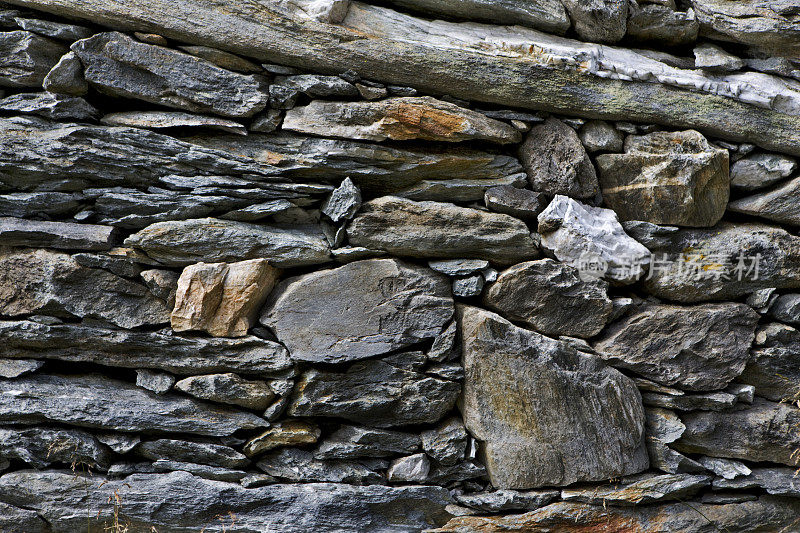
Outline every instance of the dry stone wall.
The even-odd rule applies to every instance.
[[[543,0],[271,0],[220,2],[209,0],[5,0],[0,3],[0,531],[7,532],[557,532],[800,532],[800,236],[800,173],[800,6],[788,0]]]

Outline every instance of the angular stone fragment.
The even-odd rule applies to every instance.
[[[433,270],[452,277],[463,276],[480,272],[484,269],[489,267],[489,261],[476,259],[454,259],[450,260],[438,260],[428,261],[429,267]]]
[[[0,428],[0,456],[6,459],[13,459],[23,461],[34,468],[41,469],[58,462],[66,465],[81,464],[94,468],[107,469],[114,457],[111,451],[90,434],[84,431],[71,429],[56,429],[44,427],[34,427],[32,428]]]
[[[636,3],[629,3],[629,17],[627,23],[627,35],[638,41],[652,41],[673,46],[691,44],[697,39],[699,24],[694,11],[690,9],[685,12],[677,11],[674,5],[661,5],[654,3],[649,3],[641,6]]]
[[[453,465],[464,459],[467,447],[468,435],[461,419],[455,418],[451,418],[435,429],[423,431],[421,434],[422,446],[426,454],[435,460],[440,464],[447,466]]]
[[[87,479],[67,470],[43,472],[20,471],[0,476],[0,498],[41,513],[49,525],[64,531],[81,531],[87,527],[87,520],[92,530],[102,530],[105,524],[113,523],[115,506],[108,501],[109,494],[120,493],[126,520],[162,531],[189,532],[204,528],[221,530],[223,524],[228,531],[256,531],[268,525],[272,528],[283,531],[312,531],[330,533],[354,528],[365,533],[382,533],[393,530],[418,531],[441,525],[451,516],[444,507],[452,501],[444,487],[389,487],[377,485],[361,487],[344,484],[275,484],[258,488],[246,489],[238,484],[203,479],[184,472],[157,474],[136,474],[117,480],[96,475]],[[221,523],[220,512],[235,514],[235,526],[231,530],[231,518]],[[87,518],[85,511],[87,506],[95,511]]]
[[[325,201],[320,208],[322,213],[326,215],[335,223],[351,219],[359,209],[362,203],[360,190],[355,185],[350,178],[345,178],[340,185],[331,194]]]
[[[393,460],[387,472],[387,478],[389,482],[406,483],[419,483],[424,481],[427,477],[430,471],[431,465],[429,460],[424,453],[421,453],[409,456],[400,458]]]
[[[588,152],[620,152],[623,148],[623,135],[610,124],[604,121],[592,120],[583,125],[578,133],[580,140]]]
[[[175,383],[175,377],[169,374],[143,369],[138,369],[136,372],[136,385],[151,391],[157,394],[163,394],[169,391]]]
[[[519,151],[519,156],[533,190],[552,195],[559,194],[582,199],[588,199],[597,195],[599,188],[595,169],[575,131],[561,121],[551,117],[543,124],[535,126],[529,133]]]
[[[467,306],[462,312],[463,362],[466,374],[462,410],[466,427],[482,444],[484,459],[492,484],[498,488],[532,488],[549,485],[565,485],[578,481],[597,480],[640,472],[647,468],[648,461],[644,443],[644,415],[638,391],[631,380],[605,365],[595,356],[579,353],[565,344],[517,327],[495,314]]]
[[[455,517],[440,529],[434,529],[429,533],[522,533],[534,531],[574,531],[578,528],[599,531],[603,528],[610,532],[619,533],[639,530],[651,533],[673,533],[677,524],[684,531],[690,532],[713,531],[724,531],[728,533],[769,533],[775,531],[790,531],[800,525],[797,515],[800,510],[800,503],[795,500],[766,496],[755,501],[718,505],[680,502],[660,505],[628,507],[618,507],[602,505],[592,506],[581,503],[557,502],[530,513],[492,517]]]
[[[266,259],[255,259],[234,263],[198,263],[185,268],[178,281],[175,303],[170,319],[173,330],[179,332],[195,330],[206,331],[216,337],[237,337],[246,335],[264,302],[276,283],[280,271],[270,266]]]
[[[265,410],[276,396],[266,381],[246,380],[233,373],[187,377],[177,382],[174,388],[195,397],[215,402],[236,405],[255,410]]]
[[[229,468],[244,468],[251,462],[243,455],[231,447],[215,444],[169,439],[158,439],[143,442],[136,446],[136,453],[144,457],[155,461],[162,460],[181,462],[189,462]]]
[[[532,2],[525,0],[505,0],[501,1],[487,0],[390,0],[392,4],[402,7],[434,14],[454,17],[460,19],[487,21],[496,24],[510,24],[527,26],[552,33],[563,34],[570,26],[570,21],[562,2],[555,0],[539,0]]]
[[[372,141],[421,139],[425,140],[455,142],[473,140],[504,144],[520,142],[520,133],[510,125],[491,119],[480,113],[430,97],[398,97],[374,102],[329,102],[316,99],[306,106],[293,108],[287,111],[282,125],[283,129],[303,133]]]
[[[0,32],[0,86],[26,88],[36,88],[41,87],[45,76],[67,50],[64,46],[49,39],[30,32],[17,30],[8,32]]]
[[[51,526],[46,522],[34,511],[20,508],[4,503],[0,503],[0,528],[7,531],[14,531],[15,529],[29,533],[46,533]]]
[[[344,425],[323,441],[314,453],[316,459],[344,459],[366,457],[386,457],[398,454],[409,454],[419,449],[420,437],[415,434],[396,431],[348,425]]]
[[[653,253],[652,273],[644,282],[645,289],[654,296],[680,302],[696,302],[734,299],[764,288],[786,289],[800,287],[800,239],[780,228],[751,223],[732,224],[723,222],[710,229],[682,229],[643,224],[626,225],[627,231]]]
[[[641,306],[635,312],[610,326],[594,346],[598,354],[610,364],[633,371],[648,379],[667,385],[695,391],[709,391],[723,388],[742,372],[749,356],[749,348],[754,338],[759,316],[750,307],[743,304],[726,303],[684,307],[670,305],[652,304]]]
[[[521,322],[543,334],[553,336],[574,336],[583,338],[592,337],[601,331],[612,313],[613,305],[607,295],[608,283],[598,279],[582,280],[576,268],[548,259],[519,263],[500,273],[498,279],[488,289],[483,299],[485,305],[511,320]]]
[[[722,412],[706,411],[690,412],[681,415],[681,419],[686,426],[686,430],[679,441],[672,444],[677,450],[688,453],[701,453],[705,455],[753,461],[768,461],[793,466],[797,465],[797,455],[795,451],[800,447],[800,436],[796,430],[800,421],[800,409],[784,404],[771,402],[757,398],[749,408]]]
[[[65,41],[72,42],[88,37],[92,35],[92,30],[84,26],[77,25],[25,17],[16,17],[14,19],[18,26],[24,30],[30,31],[49,38]]]
[[[179,278],[179,274],[171,271],[160,269],[149,269],[140,272],[140,276],[149,290],[157,297],[167,302],[169,308],[174,307],[177,285]]]
[[[14,378],[34,372],[39,369],[44,365],[43,361],[31,359],[0,359],[0,377],[8,379]]]
[[[254,429],[268,425],[264,420],[250,413],[171,395],[156,396],[128,383],[96,375],[67,376],[36,374],[11,381],[0,380],[0,422],[17,424],[58,423],[128,432],[174,432],[213,436],[224,436],[241,429]]]
[[[255,76],[235,73],[193,56],[158,46],[141,43],[119,32],[106,32],[77,42],[71,47],[85,66],[84,76],[88,82],[102,92],[113,96],[137,99],[152,103],[194,112],[209,113],[230,117],[249,117],[265,108],[268,100],[265,79]]]
[[[182,221],[155,223],[125,239],[125,244],[140,249],[154,259],[168,266],[185,266],[197,262],[239,261],[244,259],[263,258],[278,268],[302,266],[324,263],[329,260],[330,248],[318,228],[298,226],[286,227],[268,226],[206,218]],[[225,247],[218,247],[219,242],[225,243]]]
[[[273,87],[277,85],[286,88],[303,93],[313,98],[351,98],[359,96],[359,92],[356,86],[338,76],[328,76],[313,74],[299,74],[301,75],[281,76],[276,76],[273,83]]]
[[[365,485],[386,483],[383,476],[369,468],[357,462],[339,461],[324,461],[316,460],[311,452],[294,448],[284,448],[260,459],[256,464],[260,469],[272,476],[285,479],[290,482],[322,482],[345,483],[356,485]]]
[[[733,201],[728,205],[728,209],[734,212],[761,217],[776,222],[793,226],[800,226],[800,209],[797,204],[800,197],[800,178],[796,178],[771,190]]]
[[[294,359],[317,362],[343,362],[366,358],[396,350],[437,336],[453,313],[453,303],[447,279],[428,270],[394,259],[374,259],[351,263],[335,269],[320,271],[288,279],[280,283],[268,300],[261,317],[261,323],[271,328],[281,342],[287,346]]]
[[[95,433],[96,438],[102,443],[106,445],[117,454],[125,454],[131,451],[135,446],[141,442],[141,438],[137,435],[133,434],[128,434],[109,432]]]
[[[249,457],[257,456],[277,448],[288,446],[293,446],[316,443],[319,438],[321,433],[319,428],[315,424],[299,420],[284,420],[272,426],[266,431],[250,440],[244,445],[243,452]]]
[[[625,35],[628,10],[628,3],[623,0],[562,0],[570,16],[575,30],[582,40],[597,42],[615,42],[619,40]]]
[[[0,99],[0,110],[13,113],[38,115],[51,119],[64,119],[87,120],[93,119],[100,112],[82,98],[42,92],[43,93],[20,93]]]
[[[547,200],[545,194],[518,187],[511,185],[499,185],[487,189],[484,196],[484,202],[489,209],[528,221],[534,221],[538,215],[547,205]]]
[[[703,456],[698,458],[698,462],[710,471],[717,475],[722,477],[727,480],[733,479],[740,476],[749,476],[752,472],[747,466],[740,462],[733,460]],[[718,485],[715,481],[715,487]],[[725,487],[729,489],[734,487]]]
[[[642,504],[650,504],[662,501],[684,500],[694,495],[701,489],[711,484],[711,476],[705,475],[677,474],[665,474],[653,476],[644,474],[643,479],[627,484],[606,486],[578,487],[561,490],[562,499],[568,501],[572,500],[587,503],[593,505],[617,505],[630,506]]]
[[[395,197],[388,196],[366,202],[347,230],[351,245],[384,250],[394,255],[427,258],[473,258],[484,259],[503,264],[510,264],[522,260],[535,258],[538,254],[537,244],[524,223],[507,215],[490,213],[439,202],[416,202]]]
[[[455,279],[453,282],[453,287],[452,289],[454,297],[470,298],[475,297],[480,295],[483,289],[484,283],[483,277],[479,274],[463,278]]]
[[[682,226],[712,226],[718,222],[724,213],[729,194],[728,154],[726,150],[711,146],[699,132],[690,130],[679,132],[657,132],[642,136],[631,136],[626,139],[625,154],[606,154],[596,157],[604,202],[615,211],[621,220],[641,220],[658,224],[672,224]]]
[[[455,499],[460,504],[481,511],[494,513],[512,511],[528,511],[537,509],[555,501],[560,497],[560,491],[550,490],[526,491],[499,490],[491,492],[464,494],[462,495],[456,494]]]
[[[713,484],[715,489],[762,489],[772,495],[783,495],[796,497],[800,496],[800,482],[796,468],[776,467],[769,468],[755,468],[751,471],[747,468],[747,474],[734,478],[716,478]]]
[[[797,363],[800,359],[800,332],[795,328],[777,323],[771,323],[762,327],[757,331],[754,349],[743,371],[736,381],[755,386],[755,391],[757,395],[773,401],[784,401],[795,402],[800,400],[800,368]]]
[[[733,407],[737,402],[737,396],[723,391],[689,394],[677,396],[646,392],[642,393],[642,398],[644,405],[684,411],[706,410],[717,411],[723,411]]]
[[[245,126],[235,121],[211,116],[199,115],[184,112],[162,111],[127,111],[107,114],[100,119],[103,124],[114,126],[125,126],[155,129],[185,127],[201,127],[215,129],[242,135],[248,134]]]
[[[20,321],[0,321],[0,339],[4,348],[3,357],[24,358],[35,357],[62,361],[92,363],[132,369],[148,368],[162,370],[181,375],[190,375],[199,373],[236,372],[265,375],[283,373],[292,368],[292,362],[286,349],[280,344],[251,336],[234,339],[191,337],[180,337],[159,332],[134,331],[108,328],[92,325],[60,324],[49,325],[24,320]]]
[[[417,201],[464,202],[476,202],[482,199],[489,188],[500,186],[508,186],[516,188],[526,186],[526,175],[522,173],[496,179],[463,179],[441,180],[424,180],[412,186],[394,192],[393,195]]]
[[[111,248],[116,240],[116,233],[112,227],[97,225],[29,220],[13,217],[0,217],[0,245],[41,247],[80,250],[106,250]]]
[[[797,161],[793,158],[780,154],[759,153],[737,160],[731,167],[731,187],[746,191],[750,191],[770,186],[791,175],[797,167]]]
[[[550,204],[538,217],[542,248],[551,253],[560,261],[576,268],[586,277],[593,278],[604,278],[617,284],[631,284],[643,275],[650,261],[650,252],[641,244],[626,234],[612,210],[589,206],[562,195],[556,195]]]
[[[67,254],[39,249],[6,248],[0,248],[0,313],[10,317],[40,312],[68,316],[100,318],[125,328],[162,324],[168,320],[168,311],[164,302],[154,297],[144,286],[103,270],[83,267]],[[33,222],[34,227],[38,224],[61,224],[57,223]]]
[[[236,55],[217,49],[205,46],[190,45],[188,46],[178,46],[183,51],[210,62],[224,69],[247,73],[256,73],[262,71],[261,67],[254,63]]]
[[[646,444],[650,461],[650,466],[668,473],[680,473],[703,472],[704,468],[699,464],[667,446],[678,439],[685,432],[685,427],[674,412],[659,408],[645,408],[646,420],[645,424],[646,434]]]
[[[412,371],[400,369],[381,361],[362,361],[352,365],[343,372],[308,370],[302,374],[295,389],[287,412],[292,416],[324,416],[337,417],[363,424],[378,427],[387,427],[436,422],[452,409],[461,389],[459,384],[431,377]]]

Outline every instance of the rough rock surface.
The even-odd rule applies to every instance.
[[[195,397],[219,403],[236,405],[255,410],[265,410],[276,396],[267,382],[259,380],[245,380],[234,373],[186,377],[174,384],[176,389]]]
[[[390,196],[366,202],[347,230],[351,245],[384,250],[395,255],[426,258],[473,258],[484,259],[503,264],[507,264],[538,257],[537,244],[524,223],[507,215],[490,213],[439,202],[418,202]]]
[[[111,126],[125,126],[155,129],[189,127],[203,127],[246,135],[247,131],[243,125],[235,121],[211,116],[198,115],[189,113],[170,111],[157,111],[145,112],[138,111],[134,112],[118,112],[108,114],[102,117],[101,122]]]
[[[0,100],[0,110],[7,112],[25,114],[35,114],[50,119],[57,119],[92,120],[100,112],[84,99],[79,97],[61,95],[45,92],[43,93],[19,93]]]
[[[547,205],[547,196],[543,193],[539,193],[510,185],[499,185],[487,189],[484,195],[484,200],[488,208],[499,213],[504,213],[523,220],[530,221],[534,221],[538,215]]]
[[[59,60],[50,70],[44,78],[42,85],[45,90],[52,93],[64,94],[74,96],[85,96],[88,92],[88,85],[83,74],[83,66],[75,53],[70,51],[62,56]]]
[[[562,0],[572,20],[575,30],[583,40],[598,42],[615,42],[621,39],[625,34],[628,11],[628,3],[623,0]]]
[[[56,42],[31,32],[17,30],[8,32],[0,32],[0,58],[0,86],[13,87],[27,87],[32,88],[41,87],[43,80],[50,70],[67,50],[64,46]]]
[[[514,326],[497,315],[475,308],[464,308],[461,314],[464,364],[466,374],[462,410],[466,427],[483,445],[485,463],[494,487],[518,489],[567,484],[637,473],[647,468],[648,460],[644,445],[644,414],[637,389],[629,378],[606,366],[597,357],[579,353],[565,344]]]
[[[607,294],[608,284],[600,279],[583,280],[576,269],[550,259],[544,259],[517,264],[500,273],[498,279],[489,287],[483,299],[485,305],[511,320],[524,323],[544,335],[557,336],[565,335],[585,338],[594,336],[602,330],[609,319],[613,309],[612,303]]]
[[[295,359],[318,362],[343,362],[366,358],[400,349],[424,340],[435,338],[453,315],[453,304],[448,281],[442,276],[422,268],[394,259],[375,259],[355,262],[332,270],[325,270],[285,280],[275,289],[263,311],[261,323],[271,328]]]
[[[611,365],[630,370],[648,379],[670,386],[678,386],[685,390],[708,391],[723,388],[742,372],[749,358],[749,348],[754,338],[759,316],[750,307],[743,304],[709,304],[689,307],[655,304],[647,304],[608,328],[595,345],[598,354]]]
[[[728,205],[728,209],[734,212],[755,216],[791,226],[800,226],[800,210],[797,206],[797,199],[800,194],[800,178],[796,178],[771,190],[757,193],[753,195],[733,201]]]
[[[608,206],[615,211],[621,220],[641,220],[658,224],[669,224],[681,226],[708,227],[717,223],[723,215],[729,196],[730,183],[727,151],[713,146],[697,131],[690,130],[681,132],[657,132],[642,136],[629,136],[625,142],[625,154],[604,154],[597,157],[597,161],[603,198]]]
[[[84,76],[91,85],[110,95],[141,100],[148,102],[195,112],[210,113],[230,117],[249,117],[264,109],[267,103],[266,83],[263,79],[250,75],[244,75],[228,71],[199,58],[162,47],[139,42],[119,32],[107,32],[79,41],[71,47],[85,66]]]
[[[14,217],[0,217],[0,245],[13,246],[22,246],[76,250],[106,250],[112,247],[116,238],[116,233],[112,227],[88,224],[79,224],[66,222],[33,221]]]
[[[315,457],[319,459],[341,459],[365,457],[386,457],[395,454],[412,453],[418,449],[420,444],[420,437],[415,434],[389,430],[370,428],[348,425],[344,425],[322,442],[315,452]]]
[[[775,401],[789,401],[794,402],[800,399],[800,373],[798,369],[797,362],[800,357],[800,332],[793,327],[777,323],[770,323],[759,329],[756,334],[755,345],[744,369],[737,379],[737,382],[755,386],[756,395]]]
[[[738,160],[731,167],[731,187],[746,191],[751,191],[772,185],[791,175],[797,169],[797,161],[793,158],[777,154],[758,153]]]

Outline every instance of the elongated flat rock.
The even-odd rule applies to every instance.
[[[538,255],[538,248],[527,227],[523,222],[508,215],[480,211],[441,202],[419,202],[388,196],[366,202],[347,230],[351,245],[383,250],[395,255],[422,258],[469,258],[484,259],[503,264],[509,264],[528,259],[535,259]]]
[[[314,99],[309,105],[288,110],[283,121],[282,129],[303,133],[372,141],[421,139],[425,140],[454,142],[470,140],[488,141],[503,144],[520,142],[521,136],[519,131],[511,125],[488,118],[484,114],[466,109],[459,106],[430,97],[401,97],[372,102],[328,102]]]
[[[137,111],[133,112],[120,112],[108,114],[102,117],[101,122],[111,126],[125,126],[156,129],[184,127],[202,127],[222,130],[231,133],[246,135],[247,131],[243,125],[235,121],[211,116],[207,116],[181,112],[159,111]]]
[[[220,338],[184,337],[156,332],[146,332],[104,328],[97,326],[66,324],[47,325],[22,319],[22,321],[0,321],[0,341],[4,348],[2,357],[19,358],[34,357],[68,362],[89,363],[135,369],[143,368],[158,369],[182,375],[191,375],[199,373],[236,372],[244,374],[257,374],[262,376],[286,371],[293,366],[288,353],[280,344],[250,336],[233,339]]]
[[[185,266],[198,262],[230,262],[260,258],[269,260],[272,265],[281,268],[318,264],[328,262],[330,255],[330,248],[318,227],[295,226],[283,228],[210,218],[171,222],[162,222],[151,225],[126,239],[125,244],[141,250],[154,259],[169,266]],[[226,243],[225,247],[217,246],[219,242]]]
[[[787,401],[794,402],[800,399],[800,369],[797,364],[800,359],[800,332],[793,327],[778,323],[771,323],[764,326],[757,331],[755,343],[749,359],[741,375],[737,378],[737,382],[755,386],[756,394],[773,401]]]
[[[265,80],[259,77],[232,72],[191,55],[154,45],[146,44],[118,32],[106,32],[77,42],[71,47],[85,67],[84,76],[88,82],[102,92],[115,96],[143,100],[148,102],[195,112],[210,113],[230,117],[250,117],[266,107],[268,100]]]
[[[796,178],[769,191],[763,192],[733,201],[728,205],[728,209],[734,212],[752,215],[779,223],[794,226],[800,226],[800,200],[800,178]]]
[[[10,3],[126,29],[157,33],[188,43],[210,46],[246,56],[324,72],[343,72],[357,63],[375,81],[408,86],[435,94],[450,94],[459,98],[509,106],[569,113],[577,108],[588,117],[662,124],[695,129],[736,141],[748,140],[764,147],[800,155],[800,140],[796,135],[800,121],[796,104],[798,92],[775,77],[759,73],[746,73],[712,78],[702,73],[678,69],[631,51],[550,36],[531,29],[423,20],[388,9],[352,1],[341,24],[327,24],[311,20],[303,10],[288,11],[279,4],[238,4],[222,9],[212,0],[131,4],[124,0],[92,0],[77,4],[71,0],[14,0]],[[588,59],[585,68],[572,68]],[[701,2],[694,2],[699,13]]]
[[[269,425],[266,421],[250,413],[173,395],[156,396],[128,383],[96,375],[68,376],[39,374],[0,382],[0,421],[26,424],[57,423],[127,432],[170,432],[223,437],[241,429],[253,429]]]
[[[99,529],[114,520],[114,505],[108,502],[108,495],[118,493],[123,502],[125,517],[132,525],[179,533],[191,533],[203,528],[222,531],[223,523],[227,531],[243,532],[263,530],[265,523],[276,530],[294,533],[312,532],[333,533],[353,529],[367,533],[383,533],[387,531],[418,531],[441,525],[452,516],[444,508],[452,501],[446,489],[439,487],[390,487],[375,485],[361,487],[344,484],[323,483],[307,484],[279,484],[245,490],[240,484],[202,479],[185,472],[158,474],[135,474],[122,479],[110,479],[96,475],[87,479],[65,470],[45,472],[19,471],[0,476],[0,497],[41,514],[52,527],[64,531],[78,531],[87,526],[86,505],[94,511],[88,519],[92,530]],[[233,529],[229,514],[220,519],[221,508],[235,516]]]
[[[273,292],[263,311],[261,323],[271,328],[279,340],[286,345],[295,360],[332,363],[352,361],[390,352],[436,337],[453,315],[453,303],[448,279],[429,270],[394,259],[376,259],[355,262],[332,270],[324,270],[285,280]]]
[[[648,459],[644,444],[644,414],[639,393],[632,381],[594,356],[579,353],[566,344],[515,326],[494,313],[466,306],[461,313],[461,330],[465,376],[462,410],[466,427],[482,444],[487,471],[494,487],[505,489],[521,489],[563,485],[637,473],[648,468]]]
[[[36,247],[81,250],[107,250],[113,246],[115,234],[114,228],[107,226],[61,222],[38,221],[12,217],[0,217],[0,245]]]

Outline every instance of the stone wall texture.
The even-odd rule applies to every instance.
[[[800,524],[800,3],[789,0],[0,0],[0,533],[383,532],[522,533],[799,533]]]

